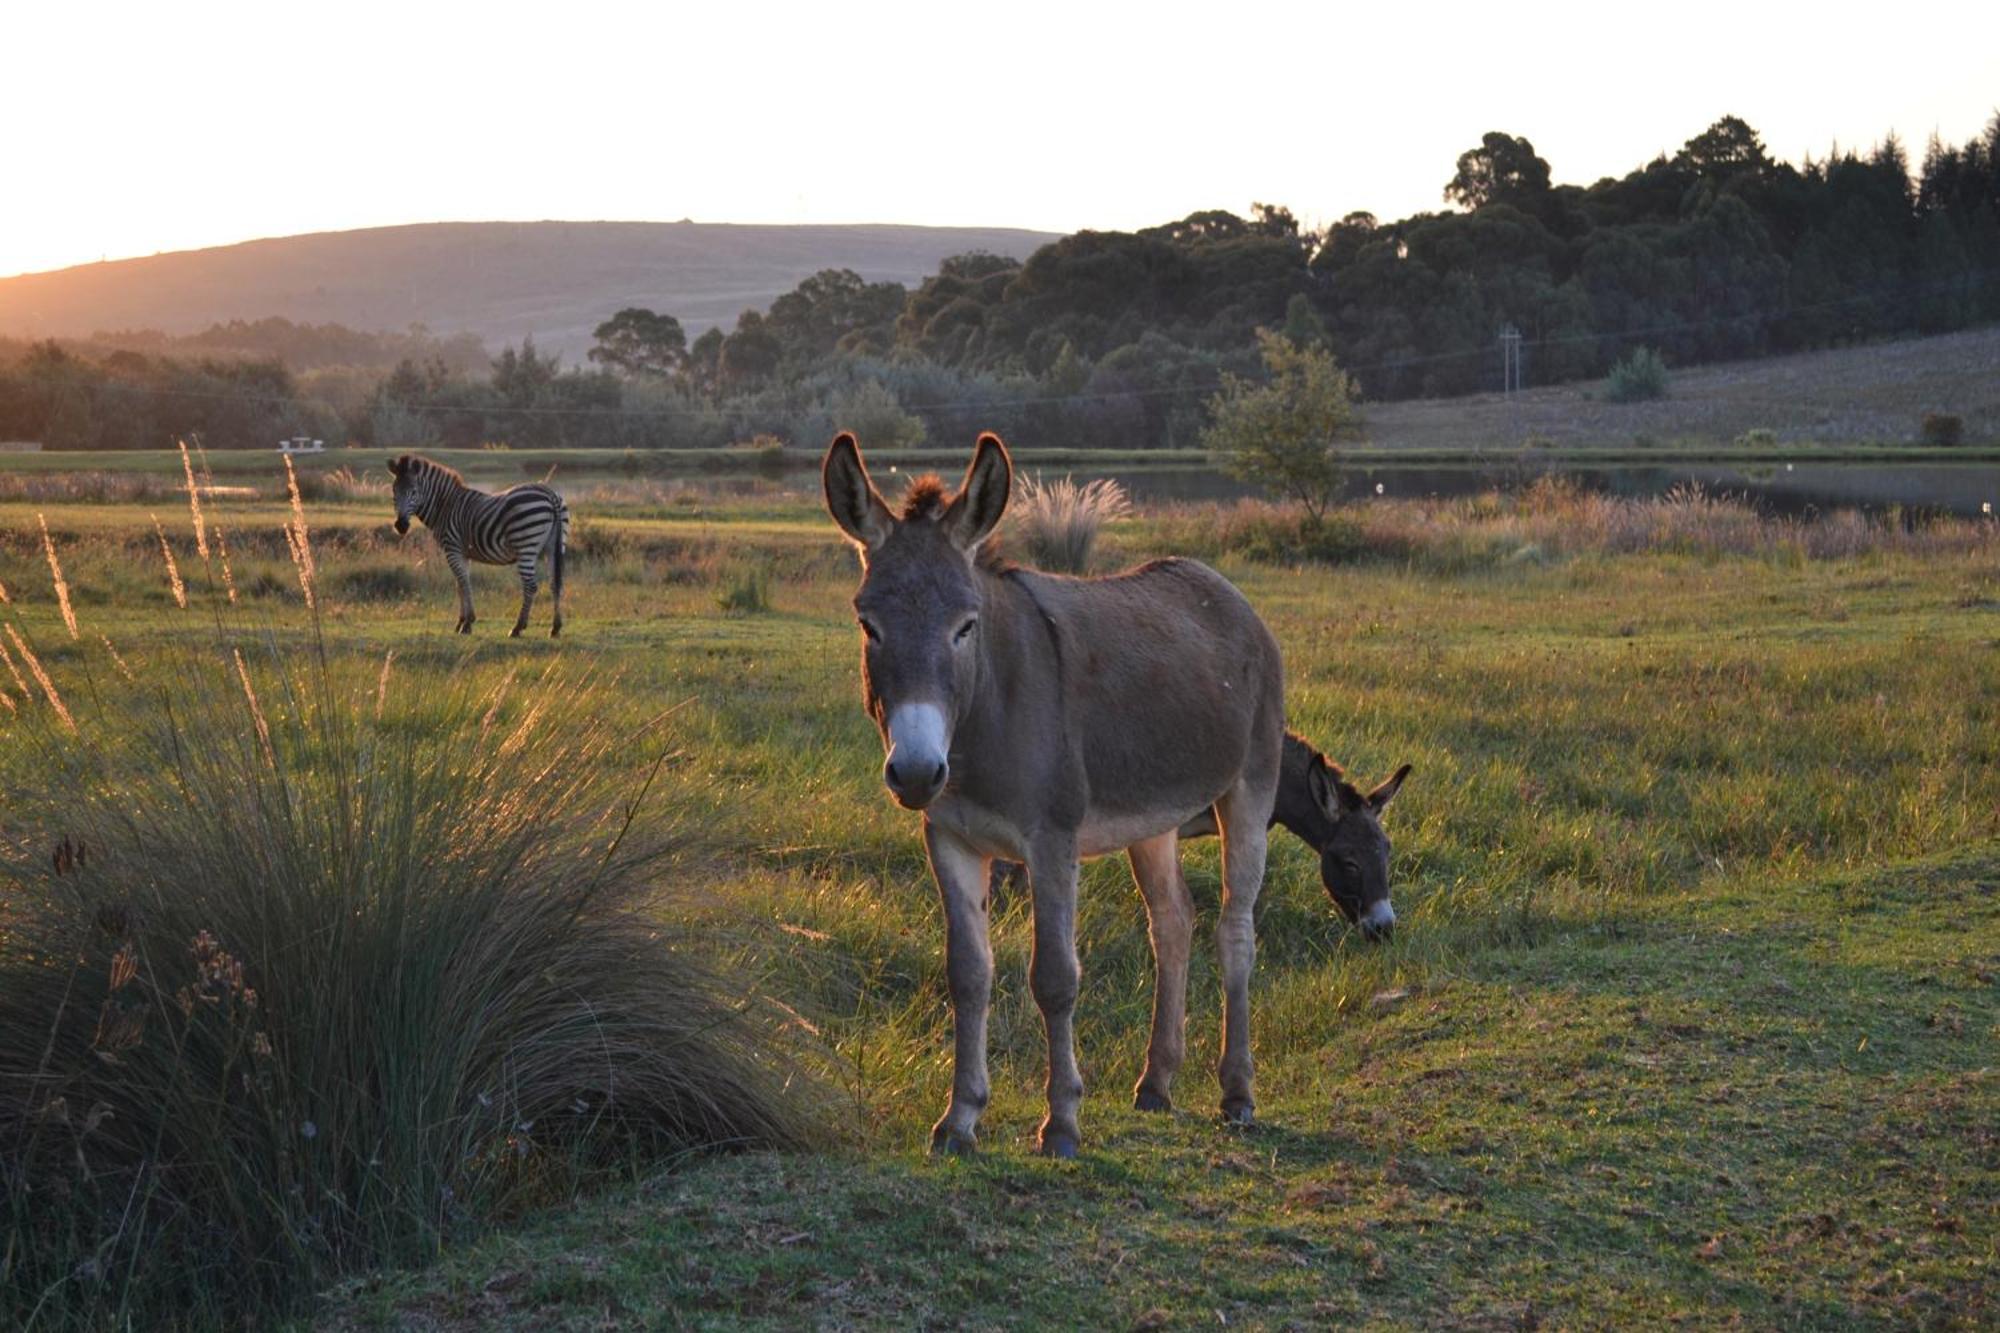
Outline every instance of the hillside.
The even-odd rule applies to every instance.
[[[1731,442],[1749,430],[1770,430],[1781,443],[1915,443],[1926,411],[1960,416],[1967,443],[2000,441],[2000,326],[1957,333],[1702,366],[1673,372],[1666,398],[1622,405],[1603,400],[1603,381],[1594,380],[1533,389],[1506,398],[1496,393],[1374,404],[1367,409],[1370,442],[1379,446],[1448,449],[1510,448],[1537,442],[1559,447]]]
[[[894,280],[914,285],[951,255],[979,249],[1022,258],[1055,236],[1025,230],[881,225],[776,227],[682,222],[438,223],[274,238],[0,279],[0,335],[79,336],[102,330],[145,328],[188,334],[220,321],[280,316],[299,322],[333,322],[357,329],[400,330],[418,322],[439,333],[472,332],[496,346],[531,334],[541,346],[577,358],[590,344],[590,330],[623,305],[640,305],[674,314],[694,334],[717,323],[728,327],[744,308],[761,308],[821,268],[851,268],[872,281]]]

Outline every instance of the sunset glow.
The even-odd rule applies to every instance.
[[[1637,35],[1612,30],[1598,6],[1562,6],[1504,20],[1482,5],[1412,26],[1388,12],[1283,3],[1233,5],[1190,16],[1035,1],[1000,11],[907,4],[746,10],[725,6],[604,5],[513,20],[483,6],[364,3],[281,8],[235,3],[17,8],[7,20],[11,67],[0,106],[15,134],[0,274],[295,233],[433,220],[592,218],[753,222],[890,222],[1070,229],[1137,228],[1203,210],[1275,201],[1318,223],[1361,208],[1389,217],[1435,207],[1455,156],[1491,128],[1529,137],[1562,182],[1585,183],[1677,146],[1725,112],[1745,117],[1779,158],[1874,142],[1893,127],[1917,159],[1933,130],[1956,142],[1976,133],[2000,102],[2000,58],[1992,41],[1936,42],[1923,34],[1966,25],[1962,6],[1905,6],[1888,40],[1735,5],[1689,5]]]

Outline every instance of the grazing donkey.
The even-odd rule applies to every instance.
[[[467,561],[515,565],[522,585],[522,603],[511,637],[523,633],[538,585],[537,566],[545,552],[550,558],[554,607],[552,637],[559,636],[563,625],[561,604],[569,512],[561,495],[547,485],[525,484],[495,495],[466,486],[456,470],[408,453],[387,463],[394,477],[395,531],[406,534],[413,514],[431,528],[458,583],[460,611],[456,632],[470,634],[475,618]]]
[[[1396,916],[1390,901],[1389,861],[1391,848],[1379,818],[1412,769],[1407,763],[1366,795],[1348,781],[1344,771],[1303,738],[1289,731],[1284,740],[1280,779],[1271,824],[1288,829],[1319,854],[1322,884],[1340,914],[1369,940],[1386,939],[1393,931]],[[1181,839],[1213,835],[1217,830],[1213,813],[1205,811],[1180,827]]]
[[[1163,1109],[1183,1055],[1185,982],[1193,912],[1176,853],[1179,827],[1209,810],[1224,841],[1224,886],[1218,940],[1224,984],[1224,1034],[1219,1071],[1224,1116],[1242,1124],[1254,1118],[1247,990],[1255,952],[1253,909],[1261,885],[1284,736],[1283,669],[1275,640],[1242,595],[1217,573],[1192,560],[1160,560],[1113,577],[1073,578],[980,562],[977,551],[1001,519],[1011,489],[1011,461],[999,437],[986,433],[956,494],[931,477],[912,483],[897,515],[871,483],[853,435],[841,433],[823,462],[824,495],[833,520],[860,550],[864,575],[853,602],[863,635],[862,694],[885,744],[884,781],[899,805],[924,812],[925,843],[943,901],[955,1049],[952,1097],[932,1136],[933,1152],[970,1152],[989,1093],[985,1037],[992,975],[986,892],[992,858],[1019,859],[1028,865],[1034,922],[1031,987],[1044,1019],[1048,1047],[1047,1114],[1037,1136],[1042,1153],[1066,1158],[1078,1151],[1081,1087],[1071,1027],[1080,978],[1074,938],[1078,858],[1125,849],[1147,907],[1156,963],[1155,1021],[1136,1104]]]

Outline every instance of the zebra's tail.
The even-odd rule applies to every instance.
[[[555,596],[559,599],[563,589],[564,561],[570,516],[566,502],[559,500],[557,516],[553,538],[552,571],[552,583]]]

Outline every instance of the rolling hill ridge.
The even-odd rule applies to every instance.
[[[713,325],[730,326],[744,308],[761,308],[821,268],[850,268],[872,281],[918,282],[949,255],[978,250],[1024,258],[1055,234],[1003,228],[944,228],[892,225],[747,225],[696,223],[543,221],[436,223],[301,235],[0,278],[0,335],[78,337],[101,331],[147,328],[175,334],[196,332],[218,322],[274,316],[366,330],[401,330],[420,323],[439,334],[472,332],[496,346],[531,335],[542,346],[578,358],[591,343],[591,329],[622,306],[639,305],[675,315],[692,336]]]

